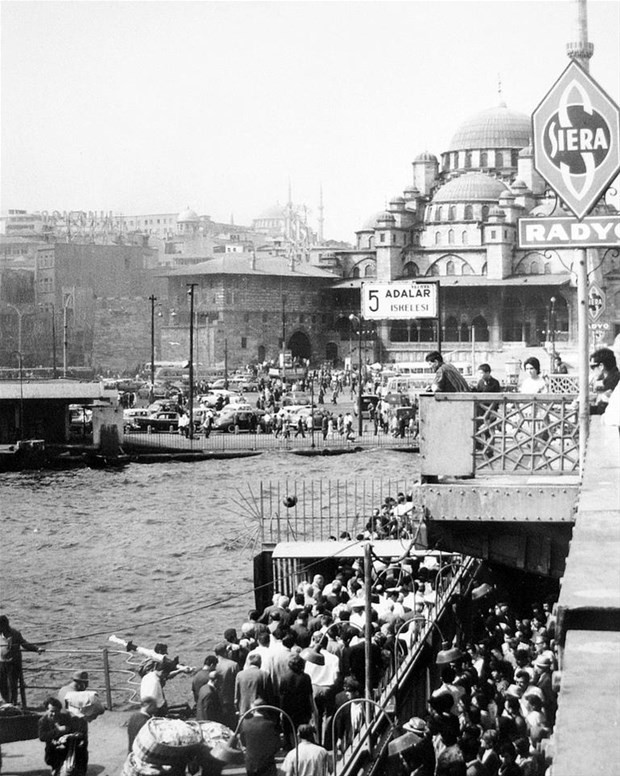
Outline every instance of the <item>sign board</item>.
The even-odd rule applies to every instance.
[[[437,318],[439,307],[438,281],[425,282],[412,280],[410,281],[384,282],[364,282],[361,286],[361,311],[363,319],[372,320],[388,320],[426,318]]]
[[[590,321],[595,322],[601,317],[606,308],[606,302],[605,293],[596,283],[592,283],[589,289],[588,296],[588,308]]]
[[[540,103],[532,115],[534,166],[576,217],[580,220],[591,210],[620,169],[620,109],[583,68],[573,60]]]
[[[520,248],[543,248],[620,246],[620,215],[586,217],[580,221],[571,217],[535,217],[518,219],[518,244]]]

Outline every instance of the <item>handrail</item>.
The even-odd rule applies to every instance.
[[[262,705],[250,708],[242,714],[237,723],[233,736],[233,742],[240,734],[241,725],[244,719],[255,711],[266,709],[275,711],[280,715],[286,717],[291,726],[293,733],[295,744],[295,759],[296,763],[295,772],[296,776],[299,774],[299,757],[298,748],[299,742],[296,728],[292,719],[288,713],[278,707],[268,704],[262,704]]]
[[[395,725],[383,707],[377,702],[371,699],[365,698],[355,698],[347,701],[340,706],[335,712],[332,718],[331,724],[332,742],[332,770],[333,776],[337,776],[337,750],[335,734],[335,723],[338,716],[343,710],[355,703],[371,704],[381,712],[388,721],[388,723],[394,731]],[[367,732],[370,725],[366,724]]]

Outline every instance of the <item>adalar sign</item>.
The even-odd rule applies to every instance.
[[[424,282],[411,280],[387,283],[361,283],[361,314],[364,319],[375,320],[388,320],[424,318],[438,318],[438,301],[439,297],[437,281]]]

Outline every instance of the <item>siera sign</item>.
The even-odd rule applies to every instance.
[[[591,77],[573,60],[540,103],[532,115],[534,158],[534,164],[538,172],[556,192],[575,216],[580,220],[591,210],[620,169],[620,109]]]
[[[361,314],[364,319],[375,320],[429,318],[438,318],[438,281],[421,282],[417,281],[382,282],[362,282],[361,291]]]

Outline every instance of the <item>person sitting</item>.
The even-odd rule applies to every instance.
[[[479,379],[475,390],[478,392],[501,392],[501,387],[499,381],[491,375],[491,366],[487,363],[483,363],[478,366]]]
[[[523,380],[520,387],[519,392],[531,394],[544,393],[548,391],[547,383],[540,373],[541,371],[540,362],[537,358],[532,356],[525,360],[523,366],[526,375]]]
[[[469,385],[458,369],[451,364],[444,362],[442,354],[438,351],[432,351],[424,358],[435,372],[435,377],[429,389],[433,392],[469,392]]]
[[[66,760],[70,757],[75,760],[73,774],[77,776],[85,776],[88,764],[88,731],[86,719],[76,716],[62,709],[62,703],[56,698],[49,696],[44,703],[46,711],[39,720],[38,727],[38,739],[45,743],[44,762],[52,769],[52,776],[57,776]]]

